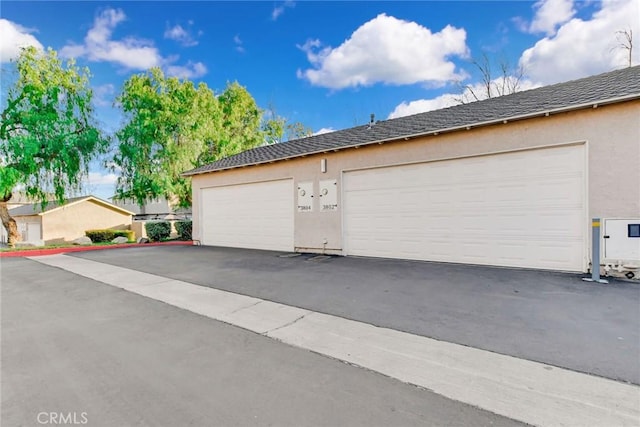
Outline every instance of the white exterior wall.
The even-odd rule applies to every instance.
[[[312,212],[294,212],[294,242],[296,250],[335,253],[341,254],[343,249],[342,208],[342,172],[380,166],[398,165],[418,162],[450,159],[539,147],[580,143],[585,144],[587,156],[587,205],[588,217],[640,217],[640,123],[640,101],[636,100],[553,115],[418,138],[413,140],[378,144],[308,156],[273,163],[192,176],[194,239],[199,239],[202,231],[199,212],[207,206],[201,206],[200,193],[203,188],[260,181],[293,178],[295,190],[300,182],[312,182],[314,194],[319,194],[321,180],[336,180],[338,191],[338,206],[336,210],[323,212],[317,208]],[[326,159],[326,173],[321,172],[321,159]],[[590,227],[586,219],[584,228]]]

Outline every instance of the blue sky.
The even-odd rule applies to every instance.
[[[217,93],[233,80],[245,86],[263,109],[273,106],[278,114],[303,123],[317,132],[341,129],[368,122],[370,112],[383,119],[454,105],[461,92],[455,80],[472,87],[482,80],[470,61],[486,53],[491,59],[508,61],[514,67],[523,66],[526,78],[520,82],[521,90],[609,71],[626,65],[626,52],[619,48],[621,29],[640,35],[640,0],[594,1],[544,0],[499,2],[495,1],[325,2],[297,1],[99,2],[47,2],[3,1],[0,10],[0,59],[5,70],[21,46],[53,47],[63,56],[72,57],[92,70],[98,117],[108,131],[118,128],[121,118],[112,103],[124,80],[130,75],[158,65],[169,74],[207,83]],[[103,198],[112,196],[115,176],[95,165],[86,189]],[[632,58],[635,65],[640,61],[637,47]]]

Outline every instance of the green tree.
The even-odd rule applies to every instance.
[[[154,68],[145,73],[134,75],[127,80],[117,100],[125,116],[125,125],[116,133],[118,145],[111,164],[114,169],[121,171],[116,186],[116,199],[132,199],[142,206],[148,200],[164,196],[169,200],[176,199],[181,206],[191,205],[190,181],[180,174],[196,166],[201,155],[218,137],[220,130],[221,110],[213,93],[203,82],[196,87],[191,81],[165,76],[159,68]]]
[[[261,122],[262,112],[249,92],[237,82],[227,84],[225,89],[218,98],[222,113],[221,133],[217,142],[219,149],[218,156],[212,159],[207,159],[206,163],[241,152],[254,147],[261,145],[263,141],[263,136],[261,132]]]
[[[90,74],[88,68],[78,68],[73,60],[62,63],[53,49],[42,53],[33,48],[25,48],[15,62],[16,76],[14,84],[7,90],[6,105],[1,115],[0,130],[0,215],[3,225],[8,231],[8,244],[12,247],[20,238],[16,225],[7,208],[7,202],[16,188],[20,188],[31,199],[45,206],[51,194],[62,204],[68,192],[80,190],[90,162],[107,149],[108,141],[95,124],[92,105],[92,93],[89,83]]]
[[[263,137],[266,144],[271,144],[284,142],[290,140],[307,137],[312,135],[312,130],[299,122],[291,122],[286,118],[278,115],[273,106],[270,106],[266,113],[266,117],[262,126]]]
[[[122,92],[117,99],[126,119],[124,126],[116,133],[119,144],[112,161],[113,169],[121,173],[116,186],[116,198],[134,200],[142,206],[147,200],[163,197],[176,202],[181,206],[191,206],[191,195],[190,180],[180,175],[185,171],[260,145],[264,140],[261,128],[261,111],[247,90],[236,82],[230,83],[218,97],[203,82],[196,87],[191,81],[165,76],[160,69],[156,68],[146,73],[134,75],[125,82]]]

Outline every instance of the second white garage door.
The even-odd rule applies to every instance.
[[[585,189],[585,149],[583,145],[559,147],[418,164],[346,172],[343,177],[344,195],[344,248],[346,254],[355,255],[575,271],[583,271],[585,267],[586,230]]]
[[[202,190],[201,199],[202,208],[201,243],[206,245],[285,251],[292,251],[294,244],[294,216],[293,183],[292,179],[207,188]]]

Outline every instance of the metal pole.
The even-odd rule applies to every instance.
[[[591,274],[591,278],[583,278],[584,281],[587,281],[601,283],[608,283],[608,281],[600,278],[600,218],[592,218],[592,251]]]

